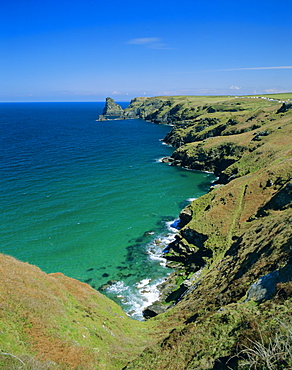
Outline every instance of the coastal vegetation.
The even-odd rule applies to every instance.
[[[173,154],[163,160],[165,165],[180,166],[189,170],[212,171],[219,178],[207,194],[191,202],[180,214],[179,230],[174,241],[164,251],[167,264],[175,270],[161,287],[161,299],[145,310],[146,322],[131,320],[118,306],[88,285],[66,277],[60,273],[47,275],[36,267],[18,261],[11,257],[1,255],[0,358],[0,369],[197,369],[202,370],[235,369],[292,369],[292,303],[292,260],[292,207],[292,94],[271,94],[262,96],[232,96],[202,97],[190,96],[143,98],[135,98],[124,111],[118,111],[121,119],[141,118],[159,124],[172,125],[164,141],[175,148]]]

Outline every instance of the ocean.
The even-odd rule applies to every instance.
[[[97,122],[98,115],[102,113],[104,103],[0,103],[0,157],[1,181],[0,185],[2,210],[0,214],[1,252],[37,266],[47,273],[61,272],[68,276],[89,284],[97,290],[102,288],[102,292],[118,303],[133,319],[142,319],[142,309],[158,298],[157,286],[172,271],[165,267],[162,250],[174,237],[176,230],[172,226],[180,211],[191,199],[196,198],[207,192],[215,178],[213,174],[191,171],[161,163],[160,159],[171,154],[174,149],[161,142],[171,127],[164,125],[159,125],[137,119]],[[119,103],[125,108],[128,103]]]

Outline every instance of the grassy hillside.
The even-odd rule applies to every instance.
[[[142,323],[131,319],[113,302],[93,289],[88,285],[67,277],[60,273],[47,275],[36,267],[19,261],[9,256],[0,255],[0,268],[1,280],[0,295],[1,299],[0,308],[0,369],[121,369],[126,362],[145,348],[154,338],[148,333],[154,331],[151,323]]]

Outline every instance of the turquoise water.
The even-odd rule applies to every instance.
[[[160,158],[171,154],[173,149],[163,144],[161,140],[171,128],[138,120],[96,122],[97,117],[102,111],[105,103],[1,103],[0,108],[0,137],[1,199],[2,211],[0,215],[1,252],[38,266],[47,273],[58,272],[88,283],[97,290],[111,279],[115,282],[104,293],[117,301],[136,318],[141,317],[141,307],[155,298],[157,293],[156,286],[169,272],[161,256],[162,249],[173,236],[174,229],[168,227],[191,198],[196,198],[205,193],[214,179],[212,174],[188,171],[159,162]]]

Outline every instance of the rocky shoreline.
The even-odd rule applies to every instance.
[[[161,98],[137,98],[132,100],[128,108],[120,112],[120,119],[140,118],[159,124],[170,124],[172,128],[163,141],[176,149],[170,157],[163,158],[162,162],[175,166],[181,166],[187,169],[214,172],[218,179],[207,195],[202,197],[181,211],[180,215],[179,230],[174,242],[170,244],[164,254],[168,266],[176,270],[160,287],[160,299],[144,310],[144,317],[148,319],[166,311],[194,289],[202,271],[210,266],[216,254],[216,249],[222,249],[221,246],[208,245],[210,238],[210,224],[207,230],[191,226],[195,215],[193,210],[207,199],[214,199],[210,204],[208,200],[205,209],[199,209],[200,219],[207,215],[217,197],[217,191],[220,187],[220,193],[224,193],[224,197],[220,202],[227,203],[229,202],[222,187],[251,172],[247,163],[243,171],[240,164],[241,159],[247,156],[253,156],[263,144],[263,140],[271,134],[274,129],[266,128],[264,123],[276,121],[280,115],[290,111],[291,103],[282,101],[280,106],[276,105],[273,111],[269,108],[265,114],[257,110],[253,112],[245,112],[244,104],[237,98],[230,98],[228,102],[195,106],[191,106],[187,99]],[[273,180],[267,178],[265,188],[273,187]],[[232,239],[237,240],[238,236],[235,234],[230,236],[229,246],[233,245]],[[112,112],[116,113],[117,108],[111,101]],[[267,100],[273,104],[279,103],[277,100]],[[249,216],[247,220],[254,217],[250,211]],[[287,195],[288,203],[291,195]],[[285,188],[284,192],[290,192]],[[223,224],[220,219],[219,224]],[[241,139],[245,136],[246,140]]]

